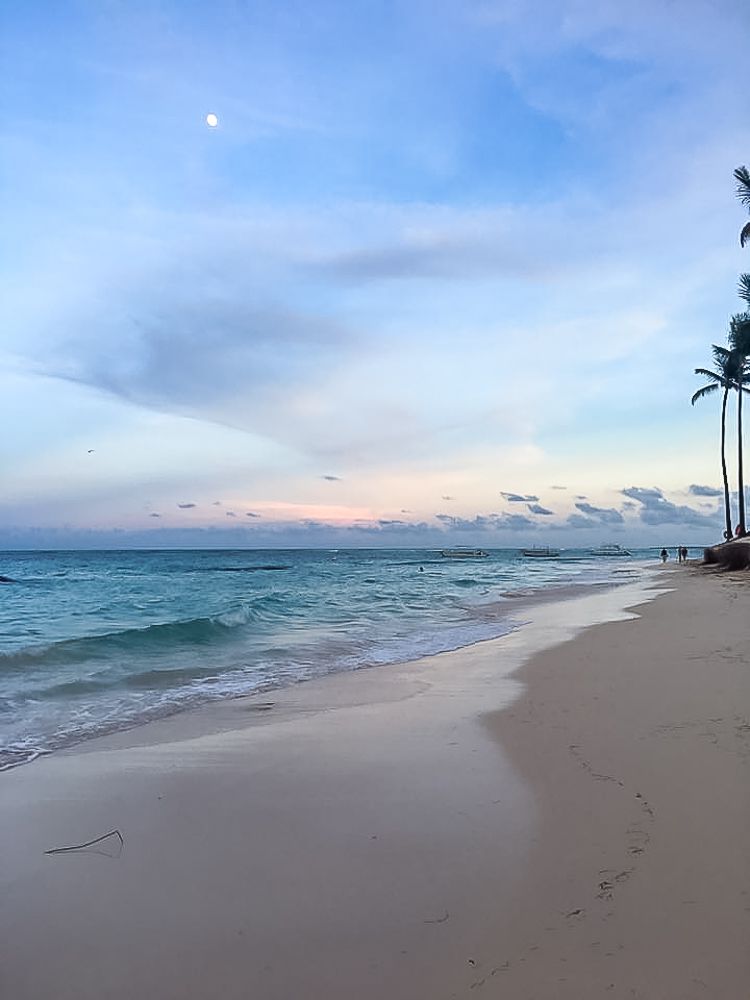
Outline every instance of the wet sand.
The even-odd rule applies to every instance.
[[[651,587],[677,589],[667,594],[638,584],[527,609],[533,623],[510,636],[418,662],[339,676],[182,715],[91,743],[0,775],[0,996],[16,1000],[224,998],[345,1000],[472,998],[740,998],[748,991],[749,861],[750,658],[744,580],[675,569],[657,574]],[[115,828],[123,833],[85,851],[45,856],[44,850],[83,842]]]

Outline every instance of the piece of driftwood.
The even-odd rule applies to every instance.
[[[121,847],[124,846],[124,839],[118,828],[90,841],[76,845],[57,848],[48,850],[43,853],[50,855],[76,851],[85,849],[103,841],[112,836],[116,836],[119,839]]]

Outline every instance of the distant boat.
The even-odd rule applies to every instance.
[[[617,544],[606,544],[594,549],[591,549],[589,554],[594,556],[617,557],[631,557],[631,552]]]
[[[488,557],[488,553],[481,549],[457,548],[440,551],[440,555],[445,558],[462,559],[469,559],[484,558]]]
[[[521,556],[532,558],[549,559],[556,559],[560,557],[560,550],[548,547],[531,547],[533,548],[521,549]]]

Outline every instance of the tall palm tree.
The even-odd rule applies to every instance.
[[[735,380],[734,387],[738,393],[738,478],[739,512],[739,534],[744,536],[747,532],[745,514],[745,497],[744,490],[743,457],[742,400],[744,393],[748,391],[744,386],[750,379],[748,372],[748,357],[750,357],[750,313],[735,314],[731,319],[728,339],[731,350],[730,354],[735,356],[736,369],[734,374]],[[749,277],[744,274],[741,279],[741,295],[742,293],[742,279]]]
[[[747,167],[743,165],[734,170],[734,177],[737,183],[736,193],[742,203],[750,209],[750,172]],[[750,242],[750,221],[743,226],[740,235],[740,243],[743,248],[746,243]]]
[[[691,398],[691,405],[695,405],[697,401],[723,388],[721,416],[721,461],[724,491],[725,521],[725,538],[730,540],[733,536],[729,485],[726,460],[726,412],[729,393],[734,387],[737,370],[737,359],[733,352],[713,344],[712,348],[715,370],[695,368],[695,374],[701,375],[709,379],[708,383],[696,391]]]

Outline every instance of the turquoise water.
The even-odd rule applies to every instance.
[[[286,550],[220,551],[161,551],[0,553],[0,573],[14,581],[0,586],[0,768],[24,762],[42,753],[207,701],[266,690],[330,673],[411,659],[504,634],[520,625],[506,595],[575,583],[593,584],[621,579],[643,559],[654,561],[653,550],[634,551],[634,560],[592,558],[571,549],[558,561],[522,559],[516,550],[491,550],[487,559],[458,561],[422,550]]]

